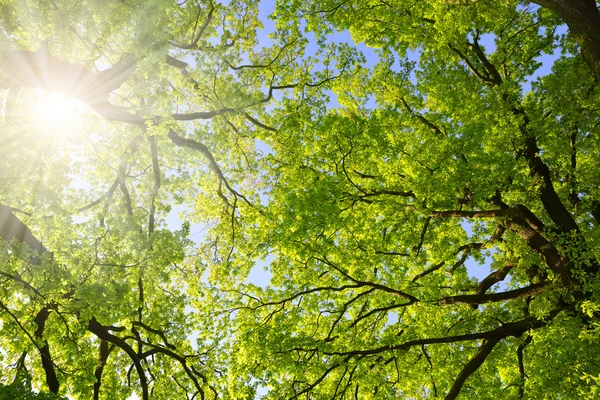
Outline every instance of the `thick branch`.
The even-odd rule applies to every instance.
[[[180,70],[181,74],[185,77],[193,84],[193,88],[197,90],[199,88],[199,84],[189,73],[187,69],[188,65],[189,64],[185,62],[177,59],[169,55],[167,55],[166,60],[167,64]]]
[[[499,85],[502,83],[502,79],[498,71],[494,65],[489,61],[483,50],[478,42],[476,38],[472,43],[468,43],[469,50],[470,48],[483,65],[486,70],[490,75],[492,81],[494,85]]]
[[[198,31],[197,35],[196,32],[196,26],[194,29],[191,45],[193,48],[193,46],[197,46],[198,41],[203,37],[204,33],[211,22],[215,9],[215,5],[214,5],[211,0],[211,7],[204,22]]]
[[[42,365],[45,371],[46,376],[46,380],[50,390],[54,393],[58,393],[59,385],[54,368],[54,364],[51,358],[48,343],[44,340],[44,344],[40,347],[36,341],[19,320],[15,314],[5,305],[0,300],[0,308],[10,315],[10,316],[19,327],[28,337],[40,353],[42,360]],[[48,308],[44,307],[36,316],[34,320],[38,326],[38,328],[35,333],[36,339],[41,340],[42,338],[46,320],[49,314]]]
[[[439,127],[434,124],[426,118],[421,114],[414,111],[409,105],[404,98],[401,97],[400,99],[402,103],[408,112],[416,118],[424,125],[437,135],[435,136],[442,137],[446,135],[441,131]]]
[[[195,50],[199,49],[198,42],[202,37],[205,31],[210,24],[215,8],[214,4],[211,1],[211,8],[208,13],[206,18],[199,30],[197,34],[196,33],[197,26],[198,22],[198,18],[200,17],[200,13],[202,9],[198,6],[198,15],[196,21],[196,25],[192,34],[191,40],[189,44],[184,44],[178,43],[174,41],[169,41],[169,44],[175,47],[186,50]]]
[[[144,121],[134,110],[127,107],[115,106],[108,102],[109,94],[120,86],[129,76],[135,64],[134,56],[127,55],[122,62],[107,70],[97,73],[88,70],[82,66],[54,57],[44,50],[39,50],[35,52],[25,51],[4,52],[0,58],[0,67],[8,78],[0,80],[0,88],[24,87],[39,88],[67,95],[86,103],[100,115],[109,120],[143,125]],[[219,110],[182,114],[173,114],[173,119],[181,121],[189,121],[199,119],[209,119],[221,114],[235,111],[229,108],[223,108]],[[166,62],[170,64],[175,64],[173,57],[167,57]]]
[[[50,351],[48,342],[43,337],[46,322],[50,314],[50,310],[48,306],[45,306],[37,313],[34,319],[37,327],[35,333],[35,337],[43,343],[39,349],[41,357],[42,369],[43,367],[46,377],[46,382],[51,393],[58,393],[59,389],[59,384]]]
[[[132,321],[132,325],[140,327],[144,329],[149,332],[153,333],[161,337],[166,347],[171,348],[169,349],[175,350],[176,348],[174,345],[170,344],[163,330],[153,328],[140,321]]]
[[[184,138],[180,136],[172,130],[170,130],[168,136],[171,141],[176,145],[182,147],[186,147],[195,150],[199,152],[208,160],[209,166],[217,175],[221,180],[226,181],[225,177],[216,161],[207,146],[197,141],[190,139]]]
[[[599,224],[600,226],[600,201],[594,200],[591,205],[592,210],[591,211],[592,215],[594,218],[598,226]]]
[[[179,114],[172,114],[173,119],[177,121],[181,121],[204,120],[214,118],[215,116],[231,112],[235,112],[235,109],[225,107],[218,110],[209,111],[205,112],[198,112]]]
[[[530,335],[528,335],[524,342],[520,344],[517,350],[518,363],[521,380],[519,387],[519,399],[522,399],[524,395],[525,383],[526,375],[523,360],[525,347],[532,341],[533,337]]]
[[[142,400],[149,400],[148,381],[141,363],[141,359],[132,347],[124,340],[110,333],[108,328],[102,325],[93,317],[88,324],[88,330],[96,335],[100,339],[112,343],[123,350],[129,357],[132,361],[138,374],[142,391]]]
[[[526,207],[520,205],[514,208],[519,210],[517,215],[506,220],[506,225],[508,229],[514,232],[527,242],[528,246],[541,257],[544,262],[555,274],[562,275],[566,273],[565,266],[569,264],[569,260],[562,257],[555,246],[542,235],[543,225]],[[505,209],[509,209],[498,195],[491,200],[497,205]]]
[[[465,63],[471,72],[478,78],[490,86],[495,86],[496,84],[494,80],[485,75],[481,73],[469,59],[469,58],[465,56],[462,52],[453,46],[449,45],[450,49],[454,51]]]
[[[34,295],[42,298],[44,297],[40,291],[40,290],[36,288],[17,274],[13,275],[8,273],[4,271],[0,271],[0,276],[2,276],[6,278],[14,281],[17,282],[22,285],[27,289],[31,291]]]
[[[496,283],[504,280],[507,275],[513,267],[513,265],[506,265],[498,270],[491,273],[479,283],[476,292],[478,294],[483,294],[491,287]]]
[[[102,375],[108,358],[110,354],[114,348],[114,345],[109,346],[107,341],[101,340],[99,348],[99,364],[95,371],[96,382],[94,384],[94,390],[93,399],[98,400],[101,384]]]
[[[0,65],[6,78],[0,81],[0,87],[24,87],[40,88],[68,95],[89,103],[100,101],[109,97],[104,85],[98,82],[99,75],[92,72],[79,65],[62,60],[52,56],[45,50],[39,50],[35,52],[23,51],[4,52],[0,59]]]
[[[295,395],[290,398],[290,400],[295,399],[308,392],[318,385],[321,382],[335,369],[341,366],[341,364],[337,363],[331,366],[316,380],[311,384],[310,384],[304,389],[299,392],[295,393]]]
[[[581,48],[582,53],[596,79],[600,79],[600,13],[595,0],[533,0],[533,2],[556,11],[567,25],[571,33]]]
[[[249,202],[246,197],[231,187],[224,175],[220,167],[217,163],[207,146],[197,141],[181,137],[174,131],[170,129],[168,136],[175,145],[192,149],[198,151],[207,159],[209,166],[217,176],[220,182],[222,182],[234,196],[242,198],[248,205],[252,206],[252,203]]]
[[[47,253],[48,251],[42,244],[41,242],[34,237],[30,229],[12,213],[12,208],[8,206],[0,204],[0,238],[7,242],[15,240],[25,244],[32,250],[36,251],[39,253]],[[36,259],[31,262],[39,265],[40,260]]]
[[[412,280],[413,283],[422,278],[438,270],[444,266],[445,265],[445,261],[443,261],[439,263],[416,275]]]
[[[206,376],[202,374],[193,367],[188,365],[186,359],[170,350],[159,346],[147,343],[154,348],[150,350],[140,354],[140,359],[145,359],[150,356],[157,353],[161,353],[179,362],[185,371],[188,376],[193,382],[197,390],[200,395],[201,399],[204,399],[204,391],[201,386],[200,382],[198,381],[197,376],[201,378],[205,384],[208,382]]]
[[[267,130],[273,132],[278,133],[277,129],[265,124],[252,116],[246,112],[244,114],[245,118],[253,124],[265,130]]]
[[[462,295],[452,296],[437,300],[435,302],[442,305],[465,304],[483,304],[491,302],[498,302],[514,300],[532,296],[542,292],[547,288],[547,283],[543,283],[533,284],[526,287],[503,292],[487,294]]]
[[[437,218],[483,218],[506,217],[511,217],[516,215],[520,212],[518,210],[510,208],[493,210],[469,211],[456,210],[440,211],[435,211],[431,212],[431,216]]]
[[[483,363],[494,347],[502,338],[494,338],[490,340],[485,340],[475,355],[464,367],[459,374],[447,395],[446,394],[445,400],[454,400],[460,392],[464,383],[470,375],[472,375]]]
[[[118,187],[120,182],[118,177],[117,177],[109,189],[109,190],[96,200],[87,205],[80,208],[75,212],[80,213],[92,208],[101,203],[103,200],[111,198],[115,191]]]
[[[426,217],[425,222],[420,235],[419,243],[415,246],[414,251],[416,254],[416,256],[418,256],[422,247],[428,227],[432,217]]]
[[[528,163],[531,174],[533,178],[539,177],[542,180],[540,188],[540,198],[548,214],[553,221],[562,232],[580,231],[574,219],[563,204],[555,190],[552,182],[548,166],[543,162],[539,156],[540,150],[537,145],[536,137],[528,137],[525,142],[525,147],[523,153]]]

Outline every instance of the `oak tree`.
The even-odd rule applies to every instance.
[[[306,30],[325,44],[332,33],[349,31],[354,41],[375,48],[378,61],[355,64],[330,90],[340,107],[316,108],[314,104],[286,99],[277,114],[282,122],[268,143],[272,149],[263,172],[267,206],[245,230],[247,237],[236,238],[238,257],[226,264],[224,274],[258,256],[272,259],[269,268],[273,275],[267,289],[251,284],[230,286],[226,313],[235,313],[236,334],[230,364],[268,389],[266,398],[534,398],[596,398],[599,373],[598,354],[593,343],[598,337],[598,225],[600,221],[598,160],[598,83],[593,31],[600,25],[589,22],[599,16],[595,2],[540,2],[541,6],[520,2],[304,1],[279,3],[276,12],[281,28]]]
[[[257,49],[257,3],[237,0],[224,5],[211,1],[51,1],[2,2],[0,80],[3,98],[0,217],[2,291],[0,297],[3,394],[33,389],[76,398],[126,399],[134,392],[141,398],[216,398],[221,367],[211,355],[226,333],[208,337],[202,332],[202,309],[213,305],[198,304],[197,282],[201,281],[205,267],[194,258],[187,221],[179,230],[169,230],[166,219],[172,206],[204,195],[211,197],[219,214],[231,215],[243,203],[250,204],[251,196],[242,194],[246,164],[253,162],[254,131],[269,128],[261,121],[264,108],[293,62],[301,42],[282,34],[273,48]],[[244,60],[255,63],[275,58],[267,73],[238,67]],[[265,78],[272,85],[264,92]]]
[[[254,398],[259,390],[267,398],[595,398],[598,394],[598,267],[600,208],[598,160],[598,8],[594,1],[333,1],[278,1],[272,17],[277,23],[268,40],[263,37],[256,1],[50,1],[2,3],[1,87],[4,91],[0,204],[1,261],[0,338],[3,388],[18,393],[42,390],[75,398],[123,399],[135,392],[141,398]],[[200,245],[192,245],[188,223],[173,231],[166,222],[174,205],[183,205],[184,219],[206,225]],[[246,276],[264,263],[272,276],[267,285],[250,284]],[[73,98],[68,118],[52,119],[64,97]],[[542,65],[543,54],[554,54],[552,65]]]

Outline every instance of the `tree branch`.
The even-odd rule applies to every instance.
[[[578,43],[584,57],[596,79],[600,79],[600,14],[596,0],[533,0],[533,2],[553,10],[558,13],[569,28],[570,32]]]
[[[507,275],[513,267],[513,265],[506,265],[498,270],[491,273],[479,283],[476,292],[478,294],[483,294],[491,287],[496,283],[504,280]]]
[[[15,240],[25,244],[32,250],[36,251],[40,254],[44,253],[48,253],[48,250],[43,246],[41,242],[34,237],[30,229],[15,216],[12,212],[12,208],[6,205],[0,204],[0,238],[7,242]],[[39,264],[41,260],[37,259],[37,261],[31,263]]]
[[[414,251],[417,257],[419,254],[421,249],[424,242],[425,237],[427,230],[428,227],[432,217],[431,216],[426,218],[420,236],[419,243],[415,247]]]
[[[419,301],[416,297],[404,292],[390,287],[385,285],[373,282],[363,281],[356,279],[351,276],[325,258],[324,259],[316,258],[320,261],[332,267],[341,274],[348,279],[354,282],[363,286],[368,287],[374,288],[394,295],[408,300],[411,304]]]
[[[231,187],[209,149],[203,144],[197,141],[191,139],[187,139],[180,136],[174,131],[170,129],[168,136],[175,145],[192,149],[198,151],[207,159],[209,166],[216,174],[218,178],[234,196],[242,198],[248,205],[253,206],[247,198]]]
[[[484,340],[494,340],[501,339],[512,336],[516,337],[520,336],[525,332],[531,329],[537,329],[544,326],[559,313],[565,309],[558,308],[548,313],[548,320],[540,320],[533,316],[527,317],[519,321],[505,324],[495,329],[488,331],[453,336],[419,339],[408,341],[401,344],[383,346],[371,349],[361,350],[337,351],[326,351],[322,353],[326,355],[351,356],[367,356],[392,351],[405,351],[414,346],[433,344],[455,343],[463,341]]]
[[[491,76],[491,81],[494,85],[498,85],[502,84],[502,79],[498,71],[494,65],[490,62],[482,49],[479,44],[476,37],[473,42],[467,44],[470,50],[474,51],[473,52],[483,65],[486,70]]]
[[[492,210],[470,211],[455,210],[441,211],[432,211],[430,215],[435,218],[484,218],[507,217],[512,217],[518,214],[520,212],[518,210],[511,208],[507,208],[505,209]]]
[[[46,382],[50,391],[51,392],[56,394],[59,390],[59,384],[50,351],[48,342],[43,337],[46,322],[50,314],[50,310],[48,306],[45,306],[37,313],[34,319],[37,326],[34,336],[43,343],[39,349],[41,357],[42,369],[43,367],[46,377]]]
[[[502,338],[485,339],[478,351],[468,363],[464,367],[459,374],[447,395],[446,394],[445,400],[454,400],[460,392],[464,383],[468,378],[471,375],[481,366],[494,347]]]
[[[540,177],[542,180],[540,188],[540,197],[545,209],[550,217],[560,230],[564,232],[579,232],[579,229],[574,219],[563,204],[555,190],[552,182],[548,166],[543,162],[539,156],[540,150],[537,145],[536,137],[531,136],[525,139],[525,146],[523,153],[529,165],[530,173],[533,178]]]
[[[509,301],[533,296],[540,293],[544,292],[548,285],[545,281],[537,284],[533,284],[529,286],[504,292],[487,294],[459,295],[447,297],[433,301],[436,303],[442,305],[467,304],[483,304],[491,302],[498,302]]]
[[[96,335],[100,339],[112,343],[123,350],[129,357],[132,361],[138,374],[142,391],[142,400],[149,400],[148,381],[141,363],[141,359],[129,344],[122,339],[110,333],[108,328],[102,325],[93,317],[88,324],[88,330]]]
[[[96,369],[94,374],[97,381],[94,383],[94,387],[93,400],[99,400],[99,395],[101,384],[102,375],[108,358],[110,354],[114,348],[114,345],[109,346],[107,341],[103,340],[100,340],[99,351],[99,364]]]
[[[148,235],[151,236],[154,231],[155,225],[155,213],[156,209],[155,202],[159,192],[161,184],[161,177],[159,164],[158,157],[158,152],[156,142],[156,138],[153,136],[149,136],[148,141],[150,146],[154,179],[154,183],[151,201],[148,224]]]

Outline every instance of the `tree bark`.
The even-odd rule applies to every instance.
[[[586,61],[590,67],[597,80],[600,79],[600,14],[595,0],[534,0],[533,2],[557,12],[569,28],[570,32],[577,42]]]
[[[60,385],[57,377],[48,342],[43,337],[46,322],[50,314],[50,309],[46,306],[39,311],[35,317],[34,320],[37,326],[35,333],[36,339],[41,340],[43,344],[39,349],[41,357],[41,361],[46,377],[46,382],[50,391],[51,392],[57,394],[59,391]]]
[[[11,207],[1,204],[0,205],[0,238],[8,243],[14,240],[21,242],[27,245],[30,249],[38,252],[38,255],[49,252],[48,251],[41,242],[34,237],[30,229],[14,215]],[[39,264],[40,262],[39,258],[33,257],[30,261],[34,264]]]

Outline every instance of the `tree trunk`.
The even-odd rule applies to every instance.
[[[595,0],[534,0],[534,2],[542,6],[556,11],[567,25],[571,33],[579,45],[585,59],[596,78],[600,80],[600,14]]]

